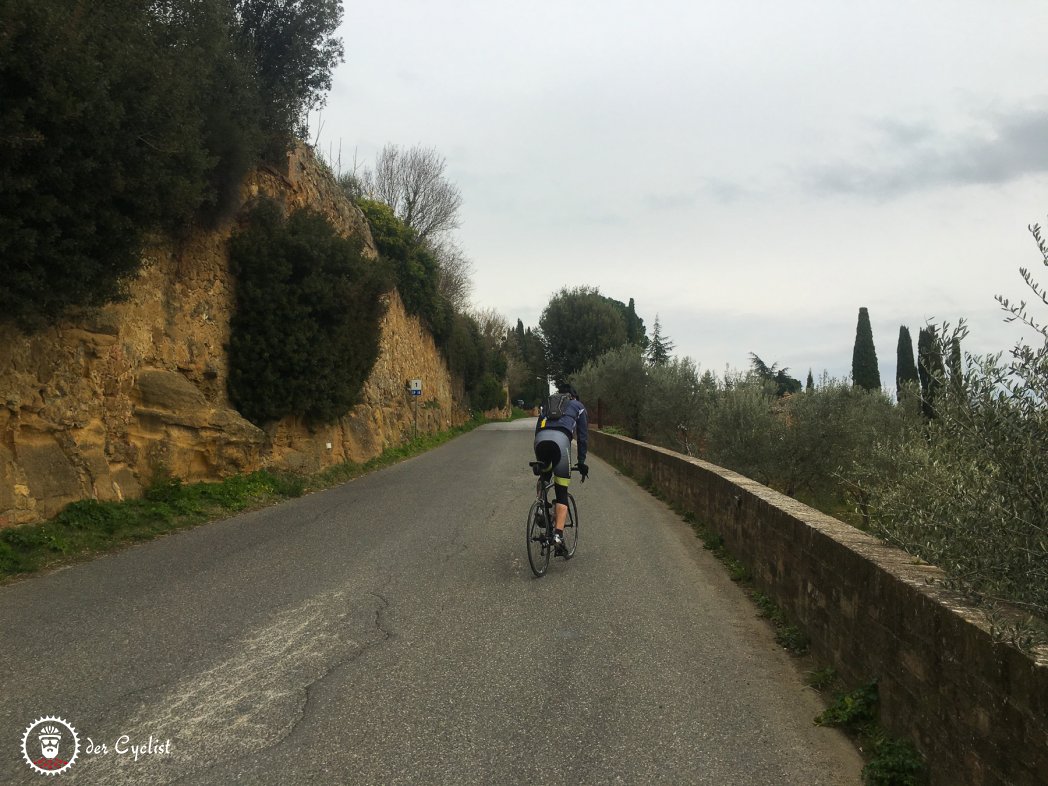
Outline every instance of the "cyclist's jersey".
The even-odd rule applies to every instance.
[[[584,463],[586,458],[588,446],[588,419],[586,409],[578,399],[572,399],[568,404],[565,413],[556,419],[548,419],[544,416],[539,417],[536,426],[536,433],[545,428],[554,428],[564,432],[576,439],[578,461]]]

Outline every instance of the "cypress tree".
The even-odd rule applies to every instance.
[[[630,298],[624,313],[626,328],[627,343],[634,344],[644,347],[648,344],[643,320],[636,313],[634,298]],[[612,301],[620,306],[622,305],[617,301]]]
[[[869,315],[867,307],[861,307],[859,311],[855,342],[853,351],[852,370],[853,384],[867,390],[877,390],[881,388],[881,383]]]
[[[811,368],[807,375],[805,390],[807,392],[813,392],[815,388],[814,387],[814,382]]]
[[[918,370],[921,392],[921,411],[929,419],[935,417],[934,403],[944,375],[943,361],[933,328],[925,327],[920,330],[918,340]]]
[[[919,379],[913,351],[913,346],[910,332],[906,326],[900,326],[897,350],[897,365],[896,372],[897,400],[902,402],[905,396],[905,390],[908,385],[916,385]]]

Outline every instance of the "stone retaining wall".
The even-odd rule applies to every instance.
[[[117,500],[138,497],[159,466],[186,481],[208,481],[264,467],[310,472],[346,461],[362,462],[409,439],[417,428],[420,434],[439,432],[469,419],[462,381],[452,374],[426,327],[406,311],[396,291],[386,296],[386,311],[380,326],[380,354],[362,391],[360,403],[333,424],[315,427],[289,416],[262,429],[241,417],[227,397],[228,345],[235,286],[229,264],[229,238],[239,224],[234,217],[215,228],[197,231],[179,242],[157,238],[143,252],[143,267],[129,284],[127,300],[79,314],[45,330],[27,335],[12,325],[0,325],[0,527],[41,521],[78,499]],[[307,148],[301,146],[289,155],[285,172],[262,166],[247,177],[241,195],[244,205],[261,196],[277,199],[290,210],[306,207],[322,212],[341,234],[362,237],[366,255],[377,256],[366,219]],[[424,380],[423,396],[416,403],[405,390],[409,379]]]
[[[982,614],[933,582],[942,577],[941,571],[852,527],[731,471],[663,449],[593,430],[590,443],[593,453],[638,479],[650,480],[661,495],[721,536],[730,552],[751,570],[756,585],[805,628],[811,639],[814,658],[832,666],[849,686],[878,679],[882,725],[897,736],[913,741],[929,761],[933,786],[983,785],[1020,786],[1048,785],[1048,648],[1041,647],[1032,657],[993,639]]]

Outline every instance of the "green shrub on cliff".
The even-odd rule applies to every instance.
[[[394,213],[392,208],[382,202],[360,198],[357,203],[367,217],[373,238],[381,256],[388,261],[394,274],[397,289],[408,313],[417,316],[426,324],[438,345],[445,345],[452,331],[453,311],[439,291],[440,268],[436,255]]]
[[[389,205],[375,200],[360,198],[356,202],[367,217],[373,238],[381,256],[388,264],[394,276],[396,287],[408,312],[418,317],[429,330],[452,372],[461,377],[474,409],[484,410],[503,405],[501,381],[507,373],[507,360],[504,346],[505,330],[496,342],[485,335],[477,319],[467,314],[457,313],[440,291],[439,284],[441,273],[439,260],[430,245],[397,216]]]
[[[379,354],[380,320],[385,310],[383,295],[392,285],[384,264],[363,258],[359,239],[340,237],[322,215],[308,210],[299,210],[286,219],[277,205],[269,201],[260,203],[251,214],[249,226],[231,241],[231,264],[236,280],[236,310],[231,320],[229,392],[231,400],[245,417],[259,425],[290,415],[301,416],[313,423],[332,423],[357,403],[363,386]]]

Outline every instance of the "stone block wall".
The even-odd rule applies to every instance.
[[[982,614],[936,584],[942,572],[860,531],[740,475],[699,460],[619,436],[592,431],[591,451],[638,479],[650,479],[662,495],[724,538],[727,549],[752,571],[755,584],[801,624],[811,638],[814,658],[835,668],[846,683],[856,687],[876,678],[879,686],[882,724],[897,736],[913,741],[929,761],[933,786],[1031,786],[1048,784],[1048,647],[1029,655],[994,639]]]
[[[424,379],[424,393],[418,404],[418,432],[433,433],[464,422],[469,417],[461,381],[453,377],[427,329],[406,311],[396,291],[389,293],[381,326],[380,355],[361,395],[362,401],[335,424],[314,428],[290,416],[263,429],[240,417],[227,396],[229,326],[234,304],[234,282],[229,267],[228,241],[237,224],[235,218],[216,228],[197,232],[177,243],[158,237],[143,253],[143,265],[125,301],[70,317],[62,323],[30,335],[10,325],[0,325],[0,527],[44,520],[79,499],[117,500],[138,495],[160,465],[186,481],[214,480],[263,467],[312,471],[348,460],[362,462],[410,438],[415,426],[414,404],[405,388],[409,379]],[[342,234],[363,237],[366,255],[376,255],[366,220],[305,146],[290,153],[283,171],[264,166],[248,176],[240,194],[245,205],[256,196],[277,199],[291,210],[307,206],[323,213]]]

